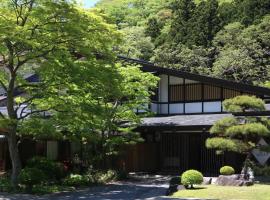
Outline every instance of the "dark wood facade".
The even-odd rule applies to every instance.
[[[217,155],[216,152],[205,147],[205,140],[209,137],[209,133],[197,131],[170,131],[158,132],[159,137],[153,131],[143,132],[142,135],[145,139],[145,143],[136,145],[128,149],[125,159],[125,168],[129,171],[140,171],[157,173],[178,174],[190,169],[195,169],[201,171],[206,176],[218,175],[220,167],[227,165],[233,166],[237,172],[240,172],[244,158],[242,155],[234,153],[226,153],[222,155]]]

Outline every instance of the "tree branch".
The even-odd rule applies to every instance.
[[[52,110],[52,108],[48,108],[50,109],[39,110],[35,110],[28,113],[26,115],[22,116],[21,116],[17,119],[20,120],[24,119],[33,114],[45,112]]]

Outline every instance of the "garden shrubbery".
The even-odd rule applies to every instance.
[[[270,166],[253,166],[253,168],[255,176],[270,176]]]
[[[224,166],[220,168],[220,174],[223,175],[231,175],[235,173],[235,171],[233,167],[229,166]]]
[[[8,192],[12,191],[13,188],[12,187],[11,181],[10,181],[9,177],[5,176],[1,176],[3,177],[0,177],[0,192]]]
[[[70,175],[63,180],[63,184],[69,186],[76,186],[74,187],[82,186],[86,186],[91,184],[92,183],[93,183],[91,179],[88,176],[84,175],[76,174],[72,174]]]
[[[65,173],[64,165],[62,163],[56,162],[55,162],[44,157],[40,157],[36,156],[37,157],[34,157],[27,162],[27,167],[36,168],[41,170],[46,175],[48,179],[53,180],[59,180],[65,177],[66,174]]]
[[[31,168],[27,167],[27,168],[22,169],[21,174],[20,172],[19,179],[20,183],[26,186],[27,191],[32,192],[32,189],[33,185],[39,184],[47,180],[47,178],[45,174],[42,170],[35,168]]]
[[[93,168],[89,168],[89,170],[83,173],[77,174],[67,174],[63,164],[48,159],[44,157],[34,157],[28,161],[26,167],[22,170],[19,176],[20,190],[26,192],[38,194],[43,194],[55,192],[60,191],[64,189],[69,191],[72,187],[89,186],[99,184],[103,184],[113,180],[117,180],[126,178],[127,174],[121,171],[121,172],[114,170],[100,171],[102,170],[94,170]],[[12,191],[12,187],[8,178],[0,178],[0,192]]]
[[[187,188],[193,188],[193,185],[196,184],[201,184],[203,181],[203,177],[202,173],[196,170],[187,170],[189,171],[185,171],[181,176],[181,183]]]

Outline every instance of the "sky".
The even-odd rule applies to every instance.
[[[85,7],[90,8],[88,7],[93,7],[95,4],[96,3],[100,0],[84,0],[82,1]]]

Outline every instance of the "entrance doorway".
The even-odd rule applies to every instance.
[[[223,161],[223,156],[216,155],[214,150],[210,150],[205,147],[205,141],[208,136],[208,133],[200,132],[170,132],[165,131],[161,133],[160,148],[160,152],[161,170],[168,172],[174,172],[181,173],[189,169],[195,169],[200,171],[206,174],[217,174],[219,169],[222,165]]]

